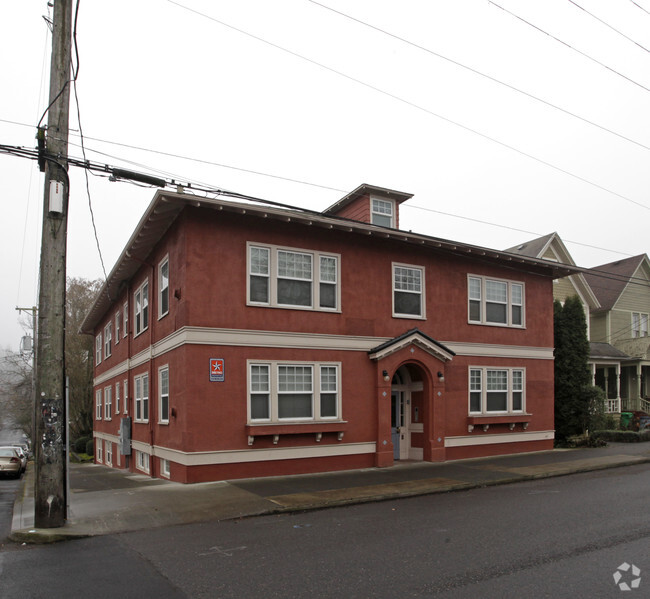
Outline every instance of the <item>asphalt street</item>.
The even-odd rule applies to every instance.
[[[646,508],[650,463],[555,478],[309,512],[168,527],[39,546],[5,546],[0,555],[3,596],[56,599],[83,593],[96,598],[153,596],[160,598],[357,597],[519,598],[524,597],[645,597],[650,579],[650,510]],[[640,587],[622,594],[613,577],[622,564],[634,565],[640,572]],[[632,568],[621,572],[620,582],[633,582]]]

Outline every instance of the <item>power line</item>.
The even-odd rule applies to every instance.
[[[424,207],[411,204],[405,204],[400,207],[403,208],[412,208],[428,212],[439,214],[446,216],[490,226],[541,237],[542,234],[521,229],[514,227],[473,218]],[[563,239],[564,242],[592,249],[595,249],[632,257],[634,255],[627,253],[609,249],[574,241]]]
[[[568,2],[575,6],[599,22],[645,51],[649,53],[649,50],[641,44],[623,33],[602,19],[595,15],[573,0],[568,0]]]
[[[510,150],[564,174],[647,210],[650,211],[650,207],[645,205],[574,173],[535,156],[507,143],[501,141],[477,130],[435,112],[408,100],[323,64],[284,47],[274,43],[192,8],[185,6],[174,0],[167,0],[168,2],[197,15],[212,21],[232,30],[314,65],[381,94],[446,122]]]
[[[528,21],[516,14],[491,0],[487,0],[490,4],[509,14],[515,18],[543,34],[551,38],[561,44],[591,61],[608,70],[616,75],[641,88],[650,93],[650,88],[647,87],[603,63],[592,57],[584,52],[575,48],[566,42]]]
[[[650,11],[649,11],[638,3],[633,0],[630,0],[630,2],[646,13],[650,15]]]
[[[608,128],[570,111],[494,77],[462,63],[409,40],[350,15],[323,4],[315,0],[306,0],[309,2],[355,22],[436,57],[507,88],[581,121],[647,150],[650,150],[650,146],[644,144]]]

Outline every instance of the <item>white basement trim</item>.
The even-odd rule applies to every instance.
[[[514,443],[535,441],[550,440],[554,440],[554,430],[549,431],[536,431],[516,433],[490,434],[461,436],[455,437],[447,437],[444,442],[445,447],[462,447],[506,443]]]

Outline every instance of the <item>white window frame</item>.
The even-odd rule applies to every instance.
[[[121,312],[118,310],[115,315],[115,345],[119,344],[120,339],[121,325]]]
[[[518,415],[526,413],[526,369],[521,367],[477,366],[470,366],[468,370],[468,415],[473,416],[482,416],[505,415],[509,414]],[[506,410],[488,410],[488,396],[491,391],[488,387],[488,372],[506,373],[506,388],[498,392],[506,391]],[[478,410],[472,408],[472,393],[480,393],[480,406]],[[521,410],[513,407],[516,393],[521,393]],[[480,374],[479,380],[480,388],[476,386],[476,374]]]
[[[149,376],[146,372],[134,377],[135,412],[134,417],[134,421],[138,423],[149,423]]]
[[[370,199],[370,222],[374,225],[395,228],[395,215],[396,211],[395,206],[395,201],[371,196]],[[383,224],[379,222],[375,222],[376,218],[379,219],[388,218],[390,222],[387,224]],[[391,209],[387,211],[388,207]]]
[[[649,331],[648,332],[649,315],[646,313],[636,312],[632,312],[632,327],[631,325],[632,333],[632,337],[635,338],[648,337]]]
[[[147,453],[136,449],[136,469],[146,473],[150,473],[150,455]]]
[[[332,422],[342,421],[341,362],[317,362],[250,360],[247,363],[248,382],[247,419],[248,424],[281,424],[294,422],[307,423]],[[280,371],[281,367],[303,367],[311,369],[311,384],[309,390],[300,390],[305,394],[310,393],[312,413],[311,417],[297,417],[281,418],[279,414],[279,394],[291,394],[291,390],[280,390]],[[268,394],[268,418],[253,418],[251,412],[251,397],[258,394],[263,396]],[[253,367],[259,367],[266,368],[268,373],[268,389],[254,389],[252,377]],[[321,402],[322,396],[331,394],[336,393],[335,405],[336,414],[332,416],[321,416],[322,408]],[[335,368],[336,373],[335,388],[329,385],[323,370]]]
[[[108,386],[104,388],[104,420],[109,421],[112,419],[112,386]]]
[[[330,312],[340,313],[341,297],[341,259],[340,254],[266,244],[262,243],[247,242],[247,305],[289,309]],[[301,278],[295,279],[310,283],[311,299],[311,305],[304,305],[280,303],[278,299],[278,281],[290,277],[280,277],[278,268],[279,260],[278,256],[280,252],[311,256],[311,273],[310,278]],[[252,277],[267,278],[267,301],[251,300],[251,281]],[[253,272],[253,265],[251,257],[252,249],[259,249],[267,252],[268,258],[268,263],[265,271]],[[334,298],[334,306],[322,306],[321,287],[335,285]],[[328,279],[331,273],[322,267],[322,258],[335,261],[334,281]]]
[[[118,381],[115,385],[115,414],[118,415],[120,414],[121,392],[121,385]]]
[[[97,437],[95,439],[96,452],[96,456],[95,456],[97,464],[98,463],[103,463],[103,440]]]
[[[158,370],[158,420],[159,424],[169,424],[170,405],[169,374],[169,365],[163,365]],[[163,399],[166,395],[167,405],[166,416],[165,418],[163,407]],[[166,394],[163,393],[163,376],[166,375],[166,388],[167,386]]]
[[[102,359],[102,350],[103,346],[102,337],[101,331],[95,338],[95,365],[101,364]]]
[[[108,440],[104,440],[104,463],[107,465],[112,466],[112,442]]]
[[[125,339],[128,335],[128,326],[129,320],[128,301],[124,302],[123,309],[123,336]]]
[[[136,290],[134,293],[134,337],[136,337],[147,330],[149,326],[149,282],[147,278]]]
[[[101,388],[96,390],[95,400],[96,404],[95,419],[99,421],[102,420],[103,412],[103,392]]]
[[[525,286],[523,282],[479,275],[469,274],[467,280],[467,307],[468,323],[512,328],[525,328],[526,324],[525,311]],[[495,300],[488,301],[486,289],[488,282],[503,284],[506,288],[506,298],[504,302],[499,302]],[[506,306],[506,322],[487,320],[487,304],[502,304]],[[472,317],[472,303],[477,304],[480,313],[478,318]],[[514,322],[514,311],[519,307],[521,324]],[[476,287],[472,288],[472,281],[479,283],[478,292],[480,296],[476,297]],[[521,302],[516,302],[517,289],[521,295]]]
[[[166,478],[170,478],[170,466],[171,462],[167,459],[163,458],[160,458],[160,475]]]
[[[396,318],[400,318],[417,319],[422,320],[426,319],[426,297],[425,270],[424,266],[392,262],[392,316]],[[409,314],[396,311],[396,293],[406,293],[419,296],[420,300],[420,314]],[[418,272],[420,277],[420,287],[419,291],[406,288],[396,288],[400,283],[397,282],[397,270]]]
[[[123,383],[124,393],[124,397],[123,412],[124,414],[128,414],[128,379],[124,379]]]
[[[105,326],[104,331],[104,359],[106,359],[112,355],[112,331],[113,325],[112,321]]]
[[[169,270],[169,257],[165,256],[158,266],[158,319],[161,319],[169,313],[170,301]],[[166,286],[163,286],[163,268],[167,266]],[[163,306],[165,296],[166,298],[167,307],[164,311]]]

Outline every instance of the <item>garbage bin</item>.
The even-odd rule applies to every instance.
[[[623,429],[627,429],[631,423],[633,418],[633,414],[629,412],[623,412],[621,413],[620,424],[620,428]]]

